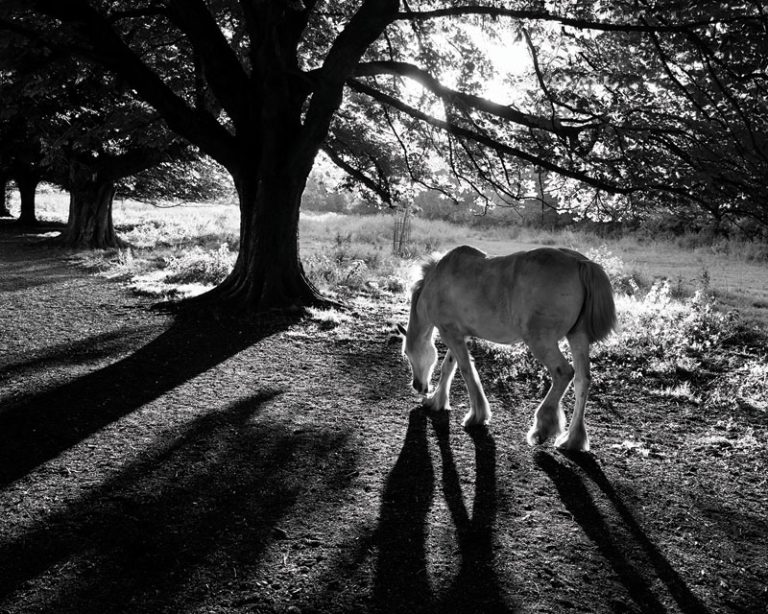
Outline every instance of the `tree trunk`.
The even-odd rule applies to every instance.
[[[217,288],[200,298],[207,300],[228,311],[258,313],[274,310],[296,312],[306,307],[332,303],[323,299],[307,278],[299,258],[298,232],[300,203],[306,176],[277,176],[262,178],[247,173],[235,178],[241,209],[240,251],[232,272]]]
[[[117,236],[114,229],[112,217],[112,208],[115,191],[114,181],[101,177],[96,173],[86,172],[78,172],[76,177],[74,171],[71,174],[69,215],[66,228],[61,236],[61,240],[67,247],[98,249],[119,247],[124,244]]]
[[[8,204],[8,176],[4,174],[0,174],[0,217],[11,217],[12,215],[9,209]]]
[[[241,162],[232,172],[239,199],[241,217],[239,254],[232,272],[216,289],[198,298],[217,309],[238,313],[260,313],[270,311],[298,312],[309,306],[339,305],[329,299],[323,298],[308,279],[299,258],[299,217],[301,200],[319,145],[301,139],[302,96],[297,96],[290,87],[278,80],[269,87],[265,102],[260,111],[260,126],[256,134],[241,139]]]
[[[28,170],[16,174],[15,180],[20,196],[20,215],[18,220],[19,224],[32,226],[37,224],[35,208],[35,202],[36,188],[39,182],[39,178],[34,171]]]

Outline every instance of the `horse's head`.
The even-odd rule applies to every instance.
[[[429,386],[437,359],[437,351],[432,336],[432,326],[425,330],[417,330],[421,327],[416,326],[412,317],[406,330],[402,325],[398,325],[398,329],[403,338],[403,353],[407,358],[410,364],[413,376],[412,385],[415,391],[425,396],[429,391]]]

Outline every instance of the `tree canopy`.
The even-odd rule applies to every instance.
[[[30,45],[23,35],[11,31],[0,42],[0,67],[4,78],[0,87],[3,103],[0,115],[0,167],[10,176],[29,174],[67,189],[72,196],[68,226],[61,238],[66,244],[93,247],[110,247],[118,244],[111,220],[111,201],[116,181],[163,162],[171,167],[184,161],[187,169],[198,157],[186,142],[169,130],[151,106],[131,95],[115,76],[105,72],[101,66],[90,64],[75,56],[47,46]]]
[[[768,223],[765,200],[767,111],[765,94],[768,21],[760,2],[630,0],[615,2],[520,0],[513,2],[463,2],[375,0],[34,0],[30,2],[3,1],[0,27],[26,36],[31,43],[78,55],[101,65],[155,109],[171,128],[230,171],[239,194],[242,217],[241,250],[234,272],[210,298],[250,309],[299,306],[320,300],[301,271],[295,239],[301,195],[316,154],[321,150],[356,182],[390,204],[422,186],[446,191],[473,189],[479,197],[513,203],[530,191],[531,169],[547,174],[550,192],[581,213],[659,208],[704,211],[717,217]],[[498,53],[508,53],[516,45],[530,57],[527,72],[504,75]]]

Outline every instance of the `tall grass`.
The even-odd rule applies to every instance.
[[[393,216],[384,214],[363,216],[307,213],[300,220],[301,257],[310,276],[324,291],[349,296],[359,293],[396,292],[408,285],[406,272],[411,270],[414,261],[435,251],[444,252],[460,244],[472,244],[494,255],[545,245],[559,245],[579,250],[602,263],[610,271],[616,290],[631,294],[644,293],[657,281],[668,279],[671,295],[681,299],[692,296],[698,290],[704,290],[723,303],[755,318],[768,321],[768,285],[765,270],[768,246],[734,239],[707,240],[702,233],[669,238],[644,233],[608,238],[581,230],[550,231],[520,226],[479,224],[464,226],[440,220],[412,219],[411,243],[407,247],[405,260],[392,255]],[[95,269],[128,278],[150,276],[159,292],[176,292],[180,280],[205,288],[216,283],[232,264],[239,247],[239,212],[236,206],[199,203],[160,208],[126,199],[114,202],[114,221],[119,234],[131,244],[130,252],[111,252],[83,255],[83,260]],[[68,212],[68,196],[50,189],[37,194],[38,217],[48,221],[65,222]],[[11,203],[12,211],[18,212],[18,196]]]
[[[326,293],[347,298],[361,295],[405,298],[414,265],[422,256],[467,242],[493,253],[505,253],[538,245],[559,245],[578,249],[603,266],[616,290],[620,329],[610,340],[593,348],[593,385],[598,390],[621,385],[638,386],[645,394],[723,411],[746,406],[755,411],[768,412],[767,330],[747,323],[725,303],[736,291],[765,317],[768,295],[764,262],[768,261],[768,246],[742,241],[720,239],[708,242],[696,235],[664,239],[643,235],[608,239],[580,231],[551,232],[519,227],[467,227],[443,221],[414,220],[406,259],[392,254],[393,217],[388,215],[355,216],[334,214],[305,214],[300,221],[301,256],[310,278]],[[117,230],[131,245],[130,249],[83,253],[80,262],[105,275],[123,278],[137,291],[158,296],[183,296],[198,293],[220,282],[230,271],[237,255],[239,214],[235,206],[199,204],[160,208],[130,201],[116,201],[113,214]],[[486,362],[499,386],[526,384],[539,395],[544,393],[549,381],[543,369],[522,346],[508,348],[480,342],[476,351],[494,358]],[[63,194],[48,191],[37,197],[39,219],[65,222],[69,200]],[[12,211],[18,211],[18,200],[12,202]]]

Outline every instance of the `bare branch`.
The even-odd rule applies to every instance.
[[[410,106],[394,97],[379,91],[355,79],[350,79],[347,84],[354,90],[367,95],[391,107],[396,108],[415,118],[441,129],[457,137],[468,139],[491,149],[526,161],[532,164],[538,165],[543,168],[580,181],[597,188],[612,193],[620,193],[624,194],[634,191],[638,187],[624,187],[606,180],[590,176],[580,171],[566,168],[515,147],[501,143],[489,137],[458,126],[452,123],[438,119]]]
[[[321,149],[329,158],[333,163],[355,180],[373,192],[385,203],[391,207],[395,206],[393,202],[391,192],[369,177],[361,170],[357,168],[348,162],[335,150],[327,143],[323,143]]]
[[[509,106],[499,104],[478,96],[457,91],[446,87],[426,71],[417,66],[404,62],[382,61],[363,63],[359,64],[354,72],[354,76],[372,76],[382,74],[390,74],[409,78],[419,83],[448,104],[475,109],[518,124],[551,132],[570,138],[575,138],[585,126],[566,125],[557,117],[545,118],[518,111]]]
[[[752,16],[740,16],[727,19],[705,19],[671,24],[655,25],[639,22],[608,22],[579,18],[558,15],[538,10],[513,9],[491,6],[465,5],[425,11],[402,11],[397,14],[396,20],[422,21],[447,17],[466,16],[476,16],[505,17],[520,20],[528,20],[558,23],[562,25],[584,30],[631,32],[687,32],[693,29],[705,28],[719,23],[734,23],[759,22],[759,18]]]

